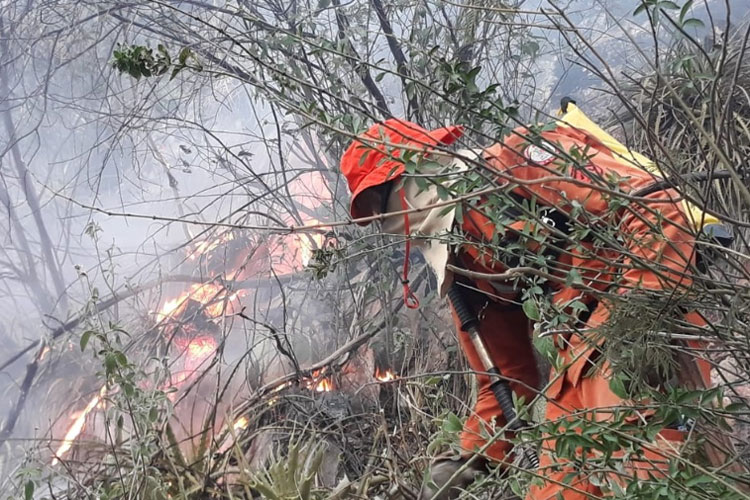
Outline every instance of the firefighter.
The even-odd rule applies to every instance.
[[[407,237],[402,283],[408,307],[419,306],[407,282],[410,247],[418,247],[436,274],[441,296],[455,280],[466,290],[464,296],[479,316],[479,329],[494,363],[509,381],[515,395],[529,402],[538,394],[540,384],[529,319],[520,304],[520,291],[514,285],[493,279],[518,265],[529,267],[529,259],[511,248],[554,259],[548,292],[561,311],[569,311],[570,304],[585,304],[587,311],[575,310],[572,333],[561,333],[556,340],[562,365],[553,369],[546,390],[546,420],[563,422],[571,414],[585,410],[590,421],[603,422],[615,418],[609,409],[629,404],[611,390],[609,364],[598,359],[603,338],[595,332],[609,321],[612,304],[595,291],[621,296],[647,291],[674,290],[678,295],[689,288],[695,260],[696,228],[718,222],[685,203],[674,189],[661,190],[636,200],[627,197],[661,180],[652,161],[628,150],[589,121],[572,102],[566,102],[563,116],[554,126],[533,130],[518,128],[500,142],[485,149],[450,154],[446,149],[464,134],[460,126],[429,131],[405,120],[391,119],[375,125],[351,143],[341,159],[341,169],[352,193],[350,213],[356,219],[384,213],[382,231]],[[471,481],[484,464],[473,458],[471,467],[462,467],[474,451],[482,449],[482,456],[500,464],[510,459],[511,443],[501,438],[487,441],[506,420],[490,388],[491,381],[469,339],[457,321],[458,340],[477,379],[479,390],[476,404],[461,433],[461,448],[466,452],[456,460],[442,459],[432,466],[432,481],[440,488],[460,469],[440,498],[452,498]],[[549,436],[542,446],[540,480],[530,489],[528,500],[566,499],[576,500],[602,494],[601,489],[566,463],[553,463],[554,436]],[[572,217],[584,224],[602,224],[618,229],[608,246],[588,240],[562,245]],[[448,201],[445,196],[462,171],[478,170],[488,182],[481,194]],[[647,450],[646,460],[665,461],[658,448],[678,450],[682,434],[679,430],[664,429],[657,438],[658,444]],[[431,172],[440,182],[420,183],[406,172],[416,164]],[[579,286],[568,286],[567,273],[577,272]],[[486,207],[503,212],[501,220],[489,215]],[[435,489],[424,488],[422,498],[432,498]],[[701,375],[708,384],[707,366],[701,366]],[[528,218],[532,206],[539,223]],[[702,319],[694,314],[688,318],[697,325]]]

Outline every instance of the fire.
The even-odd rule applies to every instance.
[[[228,231],[213,238],[192,242],[187,249],[187,261],[200,261],[203,275],[215,277],[221,274],[228,283],[266,274],[284,275],[299,272],[309,265],[315,251],[327,243],[323,234],[290,234],[259,241],[256,253],[245,255],[229,255],[255,242],[250,236],[242,232]],[[181,359],[175,361],[180,371],[173,372],[167,385],[180,386],[196,374],[210,357],[215,355],[218,345],[217,339],[207,333],[214,331],[214,320],[239,310],[239,298],[250,292],[233,292],[214,279],[204,283],[194,283],[175,297],[169,297],[154,311],[157,321],[182,320],[193,328],[183,328],[183,323],[173,323],[165,329]],[[297,201],[308,209],[299,219],[284,221],[290,224],[315,224],[320,222],[309,214],[326,201],[331,201],[326,180],[319,172],[302,175],[289,187]],[[86,405],[83,410],[71,416],[72,424],[53,457],[52,464],[57,464],[71,449],[75,441],[85,429],[87,416],[103,402],[106,394],[106,385]],[[323,370],[316,370],[300,384],[312,391],[323,393],[335,390],[333,378],[324,375]],[[233,430],[246,429],[249,425],[249,418],[242,416],[231,423]],[[39,355],[41,359],[49,355],[49,348],[45,348]],[[283,384],[272,392],[281,391],[291,384]],[[178,392],[174,392],[168,396],[173,399]],[[273,404],[279,398],[275,397],[268,404]],[[243,245],[246,237],[248,245]],[[213,254],[222,254],[218,258]]]
[[[332,379],[329,377],[321,377],[322,370],[314,370],[311,377],[304,380],[304,384],[307,389],[312,390],[316,392],[332,392],[335,388]]]
[[[273,393],[276,393],[281,391],[291,386],[293,384],[290,382],[286,382],[282,384],[281,384],[274,388],[269,392]]]
[[[315,387],[315,391],[318,392],[328,392],[332,391],[334,387],[332,383],[329,379],[325,378],[319,381]]]
[[[216,350],[217,344],[214,338],[209,336],[194,338],[189,342],[185,350],[187,355],[190,360],[194,360],[202,362]]]
[[[297,239],[299,246],[299,252],[300,261],[303,267],[306,267],[312,259],[314,250],[321,248],[324,243],[324,236],[320,234],[304,234],[298,236]],[[313,219],[311,223],[318,223],[318,221]]]
[[[235,421],[233,425],[233,429],[234,431],[243,430],[247,428],[249,424],[249,419],[248,421],[247,417],[242,416]]]
[[[233,309],[233,302],[239,297],[237,292],[227,295],[227,290],[221,286],[213,283],[193,284],[188,291],[184,292],[176,298],[166,301],[159,311],[156,313],[158,320],[164,320],[170,318],[177,318],[184,312],[188,305],[189,299],[202,304],[205,312],[210,318],[217,318],[222,316],[228,309]]]
[[[375,373],[375,377],[378,381],[385,382],[390,382],[395,380],[398,378],[395,373],[390,370],[385,370],[383,371],[378,368]]]
[[[212,240],[203,240],[195,243],[194,247],[189,250],[188,258],[191,260],[195,260],[204,255],[210,252],[221,245],[233,240],[235,237],[233,232],[229,232],[221,236]]]
[[[157,314],[160,320],[166,318],[171,317],[174,313],[185,301],[187,297],[181,297],[166,301],[159,312]]]
[[[200,369],[203,364],[210,356],[214,354],[218,346],[216,339],[209,335],[202,336],[189,339],[179,338],[174,338],[174,345],[184,358],[182,362],[182,370],[172,374],[171,381],[172,386],[179,386]]]
[[[75,418],[74,422],[66,434],[61,444],[55,453],[51,464],[56,465],[72,447],[74,442],[85,428],[86,418],[91,411],[98,406],[100,402],[106,395],[106,386],[103,386],[99,392]]]
[[[235,444],[236,438],[236,434],[240,431],[246,429],[249,425],[249,418],[242,416],[235,419],[234,422],[225,424],[221,433],[224,437],[218,447],[218,453],[224,453]]]

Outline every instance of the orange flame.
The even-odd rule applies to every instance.
[[[209,336],[194,338],[189,342],[185,351],[190,361],[202,361],[212,354],[217,349],[217,344],[214,338]]]
[[[218,453],[223,453],[233,446],[237,438],[236,434],[248,427],[250,422],[247,416],[242,416],[237,418],[232,422],[227,422],[224,426],[221,433],[225,438],[218,445]]]
[[[293,384],[290,382],[286,382],[284,383],[279,385],[271,390],[270,392],[273,393],[279,392],[291,386]]]
[[[315,387],[315,391],[318,392],[329,392],[333,390],[334,389],[332,381],[326,378],[324,378],[319,381]]]
[[[234,421],[233,427],[234,431],[243,430],[247,428],[249,424],[249,421],[247,417],[243,416]]]
[[[61,444],[55,453],[51,463],[53,466],[57,464],[72,447],[75,440],[85,428],[86,419],[89,413],[100,403],[101,399],[105,397],[106,393],[106,386],[103,386],[99,392],[76,417],[74,422],[66,434]]]
[[[190,339],[178,338],[174,339],[174,343],[178,350],[184,357],[182,364],[182,370],[172,374],[171,381],[172,386],[180,385],[196,372],[197,372],[206,359],[213,355],[218,346],[217,341],[211,336],[207,335]]]
[[[227,290],[221,286],[213,283],[193,284],[188,291],[184,292],[176,298],[165,302],[161,308],[156,314],[158,320],[162,320],[179,317],[184,311],[190,299],[203,304],[205,313],[211,318],[217,318],[223,315],[228,309],[233,310],[233,303],[238,297],[238,291],[227,296]]]
[[[153,311],[158,321],[181,318],[191,304],[200,303],[204,315],[213,320],[238,309],[238,297],[246,292],[232,292],[215,282],[193,284],[178,296],[165,301],[157,311]],[[324,245],[325,237],[320,234],[292,235],[278,237],[264,243],[260,254],[270,258],[272,270],[277,274],[296,272],[307,266],[312,258],[314,250]],[[183,336],[182,342],[175,337],[175,344],[184,357],[180,371],[173,374],[169,384],[180,385],[193,375],[208,358],[216,352],[218,342],[211,336],[201,336],[188,339]],[[291,190],[307,208],[314,210],[326,200],[330,201],[329,190],[324,177],[319,173],[304,174],[292,186]],[[71,449],[75,441],[85,429],[87,416],[102,403],[106,395],[106,385],[88,403],[83,410],[71,417],[74,421],[54,455],[52,465],[57,464]],[[222,246],[238,238],[243,238],[242,234],[229,231],[215,238],[193,242],[188,249],[187,259],[194,261],[204,256],[208,262],[214,252],[220,250]],[[318,392],[328,392],[334,390],[334,383],[330,377],[323,377],[319,369],[302,382],[309,389]],[[243,262],[242,267],[238,267],[226,273],[227,280],[240,280],[247,274],[253,275],[258,273],[257,267]],[[244,429],[250,424],[248,418],[243,416],[232,422],[233,430]],[[308,225],[320,222],[311,216],[302,215],[302,223]],[[280,391],[291,384],[283,384],[272,391]],[[46,348],[40,355],[40,359],[49,354]],[[268,402],[273,405],[277,397]],[[233,243],[233,248],[242,246]],[[169,395],[172,399],[176,392]]]
[[[332,379],[328,377],[321,377],[322,370],[316,370],[312,372],[312,377],[305,379],[304,382],[305,387],[310,390],[314,390],[316,392],[330,392],[335,389]]]
[[[395,380],[398,378],[395,373],[390,370],[386,370],[382,371],[378,368],[375,373],[375,378],[382,382],[390,382]]]
[[[188,258],[191,260],[195,260],[213,250],[219,246],[232,240],[235,238],[234,233],[230,232],[212,240],[203,240],[195,243],[193,248],[189,249]]]

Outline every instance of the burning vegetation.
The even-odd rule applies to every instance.
[[[132,351],[136,357],[165,352],[163,381],[154,386],[148,377],[127,391],[143,394],[162,393],[164,404],[152,418],[167,425],[166,437],[178,455],[198,454],[207,440],[222,439],[224,452],[233,448],[233,440],[274,422],[293,399],[306,401],[305,405],[322,405],[325,414],[347,415],[353,405],[360,407],[377,405],[379,391],[370,386],[397,381],[394,370],[373,366],[372,351],[360,340],[321,367],[308,369],[293,356],[280,356],[277,350],[270,359],[268,353],[287,342],[272,324],[250,321],[250,328],[263,327],[267,333],[248,354],[260,353],[258,363],[243,365],[256,371],[240,389],[233,380],[223,390],[234,390],[233,399],[249,397],[253,403],[227,404],[223,401],[206,404],[207,391],[218,384],[223,371],[243,366],[242,360],[227,363],[227,349],[236,345],[232,336],[249,325],[248,306],[259,301],[282,311],[285,297],[277,292],[264,289],[276,279],[286,282],[303,271],[316,251],[330,243],[320,234],[279,237],[262,242],[242,231],[229,231],[214,238],[201,240],[187,247],[185,268],[198,268],[200,274],[185,275],[186,286],[168,285],[160,306],[149,313],[150,325],[147,329],[146,350]],[[84,453],[82,447],[98,441],[105,443],[111,430],[100,424],[117,411],[124,389],[115,375],[89,399],[84,398],[69,415],[67,425],[63,417],[56,427],[60,436],[50,459],[50,465],[73,467],[82,460],[90,460],[90,452]],[[120,419],[116,425],[127,432],[136,432],[138,424]],[[220,407],[226,416],[220,419],[215,413]],[[252,412],[258,404],[262,409],[259,415]],[[267,320],[274,321],[278,317],[270,314]],[[316,223],[317,219],[307,218],[305,222]],[[96,335],[105,345],[104,336]]]
[[[437,284],[418,252],[405,255],[404,244],[347,220],[349,193],[338,165],[350,140],[375,121],[400,116],[430,128],[456,123],[467,132],[457,147],[483,147],[502,138],[515,125],[551,116],[558,92],[567,91],[619,140],[653,157],[686,197],[717,214],[735,231],[732,249],[703,240],[717,261],[702,261],[686,305],[669,298],[669,307],[701,310],[709,320],[705,329],[678,324],[677,333],[651,330],[641,309],[623,310],[645,335],[619,338],[622,366],[640,365],[652,344],[707,358],[718,388],[669,389],[655,394],[646,410],[690,430],[685,456],[670,460],[670,475],[610,485],[620,498],[737,500],[748,497],[748,325],[750,269],[747,166],[750,137],[748,30],[715,10],[723,2],[638,1],[600,10],[561,9],[552,1],[536,12],[513,2],[361,2],[49,2],[0,2],[0,304],[0,333],[8,350],[2,366],[7,413],[0,423],[0,484],[12,498],[99,499],[419,499],[431,460],[455,453],[476,394]],[[530,425],[514,435],[538,446],[549,433],[561,434],[555,456],[595,479],[623,472],[622,452],[631,462],[661,428],[649,419],[642,435],[629,439],[630,420],[588,428],[582,433],[529,417]],[[522,311],[539,321],[534,345],[557,366],[555,344],[539,324],[565,336],[568,317],[541,298],[558,276],[536,270],[513,278],[527,288]],[[521,498],[538,472],[496,467],[465,498]],[[589,218],[572,232],[586,244],[624,244],[623,235]],[[438,198],[459,195],[474,210],[468,191],[485,185],[481,159]],[[418,311],[406,310],[399,294],[406,281],[422,303]],[[606,202],[624,211],[634,202],[609,189]],[[724,455],[705,458],[703,443],[719,443]],[[426,182],[419,170],[404,153],[407,175]],[[612,391],[627,391],[634,379],[613,378]],[[641,306],[661,318],[663,301],[650,300]],[[567,275],[574,291],[584,273]],[[527,413],[542,414],[542,396]],[[625,257],[616,263],[618,272],[630,265]]]

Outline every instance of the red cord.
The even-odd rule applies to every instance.
[[[404,221],[406,237],[405,250],[405,255],[403,267],[403,275],[402,279],[404,299],[404,303],[407,308],[412,309],[418,308],[420,304],[418,299],[411,290],[408,279],[411,243],[409,215],[404,212]],[[405,189],[401,188],[399,192],[402,210],[406,211],[409,208],[406,201]]]

